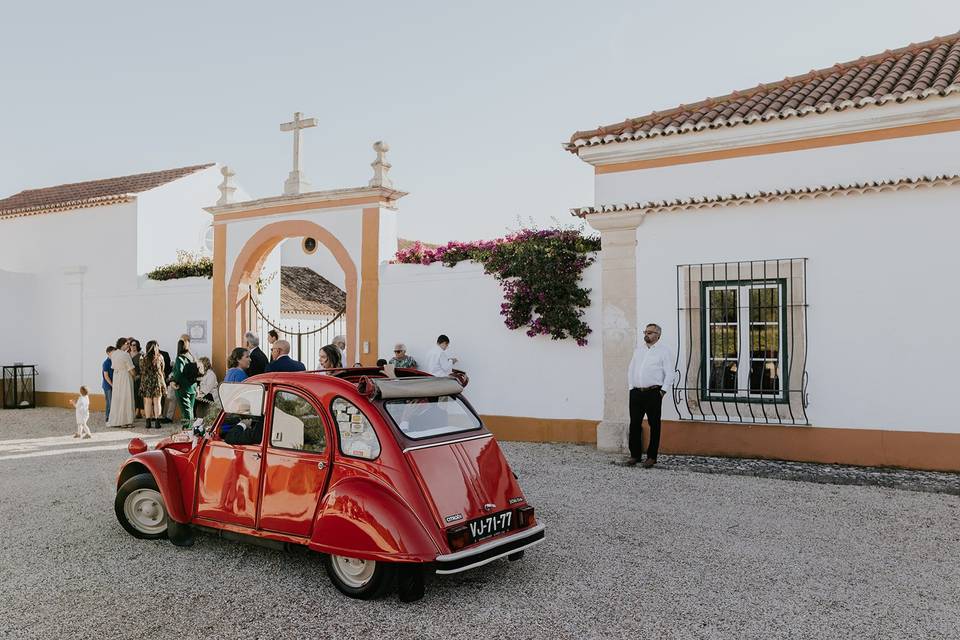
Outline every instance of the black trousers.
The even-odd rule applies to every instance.
[[[629,413],[630,417],[629,438],[630,456],[640,461],[643,452],[642,437],[642,422],[645,415],[650,426],[650,437],[647,450],[647,458],[657,460],[661,429],[661,411],[662,397],[660,389],[655,388],[642,391],[636,388],[629,390]]]

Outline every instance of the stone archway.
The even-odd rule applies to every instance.
[[[289,238],[312,237],[329,250],[344,273],[346,294],[347,344],[354,349],[357,344],[358,280],[357,267],[344,246],[329,230],[314,222],[306,220],[285,220],[267,224],[256,232],[245,242],[236,259],[226,287],[226,317],[224,321],[226,338],[236,344],[242,344],[243,333],[248,329],[243,322],[248,315],[249,298],[245,285],[251,284],[260,272],[266,258],[280,243]],[[224,361],[226,352],[222,356],[218,361]]]

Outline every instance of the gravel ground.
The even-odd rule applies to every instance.
[[[71,435],[77,430],[74,410],[54,407],[39,407],[34,409],[14,409],[0,410],[0,440]],[[128,431],[142,432],[152,434],[161,433],[165,435],[174,431],[179,431],[179,424],[164,425],[160,431],[154,429],[144,430],[145,421],[141,419],[136,421],[132,429],[111,428],[105,426],[105,417],[103,412],[91,412],[88,426],[93,434],[100,433]]]
[[[6,543],[0,549],[0,638],[323,638],[327,637],[464,638],[492,635],[522,638],[960,638],[960,503],[955,496],[875,487],[841,486],[728,475],[708,475],[666,465],[650,470],[613,466],[609,456],[578,445],[502,444],[541,520],[548,524],[548,539],[517,563],[499,561],[465,574],[432,577],[423,601],[405,606],[392,597],[367,603],[346,599],[328,582],[320,556],[304,552],[280,552],[199,535],[193,549],[134,539],[119,527],[113,513],[114,477],[124,451],[95,451],[54,456],[0,460],[0,530]]]

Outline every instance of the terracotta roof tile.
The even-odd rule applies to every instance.
[[[798,116],[918,99],[960,92],[960,31],[958,33],[829,67],[746,90],[659,112],[590,130],[575,132],[565,146],[574,153],[581,147],[644,139],[654,137]]]
[[[300,315],[337,315],[346,308],[346,295],[344,291],[308,267],[281,266],[280,283],[281,313]]]
[[[0,199],[0,217],[8,217],[68,209],[109,204],[129,199],[130,195],[146,191],[212,166],[213,162],[185,167],[118,177],[26,190],[4,199]]]

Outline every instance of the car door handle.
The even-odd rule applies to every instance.
[[[259,453],[255,453],[254,456],[255,459],[260,460],[262,457],[263,456]]]
[[[321,470],[325,469],[327,465],[328,464],[324,461],[321,461],[317,463],[317,468]]]

